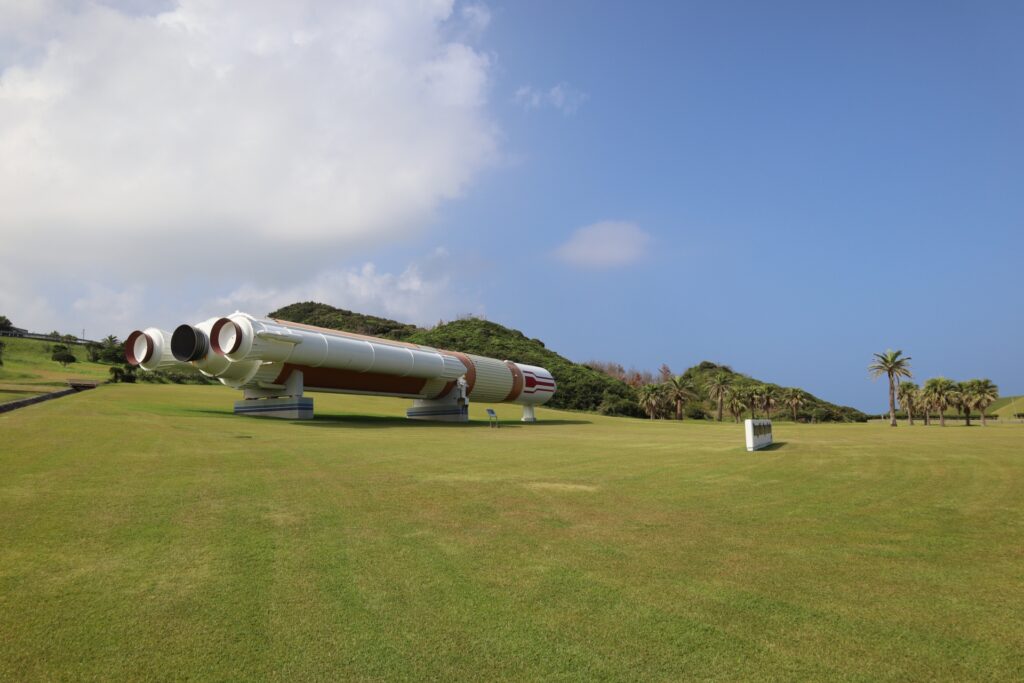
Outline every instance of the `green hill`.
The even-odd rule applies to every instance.
[[[1009,420],[1014,419],[1013,415],[1024,413],[1024,396],[1006,396],[999,399],[988,408],[986,412],[990,416],[994,415],[1003,420]]]
[[[315,302],[302,302],[289,305],[270,313],[267,317],[303,323],[331,329],[335,329],[396,340],[404,340],[421,329],[414,325],[369,315],[365,315]]]
[[[773,411],[773,418],[791,419],[791,409],[782,404],[781,392],[787,388],[773,383],[763,382],[744,374],[736,372],[728,366],[716,364],[710,361],[704,361],[682,373],[698,387],[703,387],[714,373],[725,372],[731,376],[733,385],[754,384],[763,384],[775,388],[779,404]],[[868,419],[867,415],[855,408],[837,405],[805,392],[805,403],[797,411],[798,420],[820,422],[862,422]]]
[[[520,331],[489,321],[471,318],[445,323],[429,330],[387,319],[364,315],[314,302],[304,302],[290,305],[269,313],[270,317],[334,329],[378,336],[458,351],[542,366],[553,373],[559,388],[550,403],[552,407],[578,410],[599,411],[608,415],[642,416],[634,389],[621,380],[582,364],[574,362],[547,348],[541,340],[528,337]],[[800,419],[820,421],[862,421],[868,418],[856,409],[835,405],[809,394],[808,402],[800,411]],[[729,368],[705,361],[683,373],[701,387],[711,373],[725,369],[738,381],[761,382],[733,371]],[[690,415],[700,415],[711,407],[705,401],[700,401]],[[780,405],[774,417],[784,418],[789,414]]]

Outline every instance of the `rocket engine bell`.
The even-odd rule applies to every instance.
[[[303,397],[303,391],[408,397],[416,402],[406,411],[409,419],[467,421],[469,401],[517,403],[524,406],[523,421],[535,421],[533,408],[548,401],[557,389],[553,376],[545,368],[285,321],[257,318],[239,311],[229,316],[178,326],[172,334],[154,327],[131,333],[125,343],[125,356],[129,364],[151,371],[188,363],[227,386],[244,391],[245,400],[236,403],[235,413],[297,418],[312,417],[312,399]]]

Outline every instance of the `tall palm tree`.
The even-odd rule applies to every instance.
[[[791,409],[793,422],[797,423],[797,415],[799,408],[805,404],[806,400],[806,395],[804,391],[798,388],[786,388],[782,394],[782,402]]]
[[[868,370],[872,377],[876,379],[884,375],[888,378],[889,390],[890,426],[897,427],[895,401],[896,386],[899,382],[901,377],[912,378],[909,363],[911,357],[904,357],[902,351],[887,350],[883,353],[875,353],[873,362],[869,365]]]
[[[704,385],[707,392],[708,398],[717,403],[717,421],[722,423],[724,402],[729,394],[732,383],[732,377],[729,373],[722,371],[718,371],[711,376]]]
[[[998,386],[993,383],[990,379],[986,378],[985,379],[975,380],[975,404],[978,408],[980,412],[982,426],[987,426],[986,417],[986,409],[999,398]]]
[[[924,388],[924,392],[928,397],[930,405],[933,409],[937,410],[939,415],[940,426],[945,426],[945,410],[950,407],[955,394],[956,385],[953,381],[943,377],[927,379]]]
[[[749,401],[752,419],[756,419],[756,409],[763,409],[763,404],[764,398],[763,393],[766,385],[761,384],[752,384],[749,389]]]
[[[768,419],[772,419],[772,412],[778,403],[778,393],[775,386],[769,385],[763,385],[761,391],[761,396],[762,406],[767,413]]]
[[[735,387],[729,391],[727,399],[727,404],[730,414],[733,416],[736,423],[740,423],[740,418],[748,407],[746,396],[744,391],[740,387]]]
[[[931,422],[930,414],[933,407],[931,395],[922,387],[917,392],[916,401],[916,405],[919,411],[923,411],[923,414],[925,426],[930,426]]]
[[[675,416],[677,420],[683,420],[683,406],[686,402],[697,398],[697,393],[694,388],[692,381],[682,375],[671,377],[662,384],[665,399],[666,399],[675,405]]]
[[[655,419],[656,415],[660,412],[664,398],[664,390],[662,385],[652,384],[648,384],[641,387],[638,392],[638,401],[640,408],[646,412],[651,420]]]
[[[735,382],[731,390],[731,395],[735,397],[738,403],[743,405],[743,411],[747,410],[751,410],[751,418],[756,418],[755,411],[757,398],[754,384],[748,381]]]
[[[961,412],[965,415],[965,425],[971,427],[970,412],[974,406],[974,390],[973,381],[956,382],[955,392],[952,398],[952,402],[957,409],[958,413]]]
[[[912,382],[901,382],[897,391],[900,407],[907,413],[909,426],[913,426],[914,422],[913,411],[917,404],[919,388],[918,385]]]

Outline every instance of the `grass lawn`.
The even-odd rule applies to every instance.
[[[740,426],[616,419],[538,409],[539,424],[487,429],[480,404],[471,425],[416,424],[402,419],[406,401],[315,394],[318,420],[298,423],[230,415],[237,393],[219,387],[112,385],[0,416],[0,680],[338,680],[355,679],[956,680],[1022,680],[1024,671],[1024,426],[890,428],[879,425],[777,425],[777,449],[747,454]],[[517,407],[495,406],[502,418],[518,418]]]

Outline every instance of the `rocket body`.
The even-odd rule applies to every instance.
[[[131,333],[125,346],[128,362],[149,371],[187,362],[227,386],[245,391],[247,397],[271,396],[288,390],[289,377],[300,371],[304,391],[396,396],[435,402],[462,393],[467,400],[494,403],[507,402],[530,406],[545,404],[557,389],[551,373],[540,367],[274,319],[257,318],[239,311],[229,316],[178,327],[172,335],[155,327]]]

